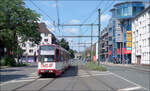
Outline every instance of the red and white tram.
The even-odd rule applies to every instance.
[[[45,75],[46,74],[52,74],[56,76],[62,75],[60,74],[64,71],[66,71],[64,70],[70,66],[70,61],[69,63],[70,56],[69,52],[64,49],[61,47],[57,45],[53,44],[49,45],[41,45],[39,49],[39,55],[38,59],[39,57],[38,61],[39,59],[38,64],[38,75],[41,76]]]

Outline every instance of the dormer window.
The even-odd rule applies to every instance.
[[[46,38],[48,35],[47,33],[44,34]]]

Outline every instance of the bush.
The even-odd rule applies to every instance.
[[[25,63],[18,63],[14,66],[20,67],[23,66],[27,66],[29,64]]]
[[[6,66],[7,65],[6,58],[4,56],[2,59],[1,57],[0,64],[2,66]]]
[[[6,56],[2,58],[0,64],[2,66],[15,66],[15,61],[13,57],[10,56],[6,57]]]
[[[87,62],[86,65],[87,69],[100,71],[106,71],[107,69],[107,68],[101,65],[90,63],[92,62]]]

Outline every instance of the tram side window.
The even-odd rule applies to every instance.
[[[56,49],[56,61],[59,61],[59,51],[60,50]]]
[[[61,61],[61,57],[60,50],[56,49],[56,59],[57,63],[59,61]]]

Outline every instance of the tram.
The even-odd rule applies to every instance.
[[[57,76],[58,76],[62,74],[65,70],[66,69],[70,66],[70,61],[69,63],[70,57],[70,53],[63,48],[58,45],[52,44],[48,44],[50,45],[40,45],[38,52],[39,56],[38,54],[38,75],[41,77],[47,74],[48,75],[54,74],[52,75]]]

